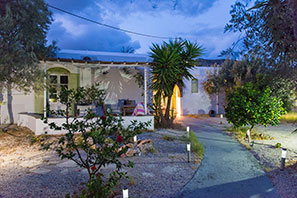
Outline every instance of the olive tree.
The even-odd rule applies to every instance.
[[[0,101],[2,104],[4,87],[7,91],[8,102],[7,100],[9,118],[9,122],[14,124],[14,119],[12,113],[12,95],[11,90],[15,88],[26,91],[29,91],[35,84],[42,74],[38,65],[39,60],[51,55],[55,49],[55,45],[46,46],[46,34],[51,22],[51,13],[43,0],[4,0],[0,2],[0,81]]]

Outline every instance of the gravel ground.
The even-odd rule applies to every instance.
[[[265,134],[275,138],[276,139],[270,140],[254,140],[255,144],[250,150],[254,155],[267,173],[277,191],[279,198],[297,198],[297,133],[292,133],[297,127],[297,123],[293,124],[287,123],[282,123],[278,126],[274,127],[271,126],[267,127],[256,127],[257,131]],[[223,130],[227,127],[230,127],[225,118],[218,118],[200,117],[200,119],[211,125]],[[280,170],[281,152],[281,148],[275,148],[276,143],[281,143],[282,147],[286,148],[288,149],[287,156],[286,165],[286,169],[283,171]]]
[[[65,160],[61,161],[57,155],[53,152],[47,152],[40,150],[37,144],[30,146],[32,135],[27,129],[21,129],[23,132],[15,131],[9,131],[0,141],[0,198],[52,197],[51,198],[65,197],[66,194],[79,194],[88,178],[86,172],[70,161]],[[138,139],[152,139],[156,152],[144,154],[136,157],[124,158],[122,162],[132,161],[135,165],[133,169],[127,169],[128,178],[122,180],[120,186],[118,186],[115,192],[115,197],[121,197],[121,188],[126,185],[129,189],[129,194],[132,198],[159,197],[173,197],[192,177],[197,169],[199,164],[193,162],[187,163],[185,148],[185,144],[182,140],[167,141],[163,139],[163,134],[179,137],[185,134],[182,132],[171,130],[162,130],[155,132],[143,133]],[[114,166],[107,166],[102,173],[108,173]]]

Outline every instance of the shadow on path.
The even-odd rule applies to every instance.
[[[259,176],[261,177],[257,177],[245,180],[217,185],[201,188],[192,189],[184,192],[179,195],[179,197],[194,198],[228,198],[232,197],[241,198],[266,198],[277,197],[275,196],[274,195],[274,190],[267,180],[266,176]],[[258,187],[260,184],[261,188]]]

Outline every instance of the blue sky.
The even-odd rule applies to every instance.
[[[206,49],[203,58],[217,58],[221,51],[225,49],[238,39],[238,35],[233,33],[224,33],[224,27],[230,18],[229,10],[236,0],[82,0],[45,0],[49,4],[90,19],[124,29],[142,33],[165,37],[180,37],[200,44]],[[114,52],[120,52],[123,47],[133,47],[137,53],[147,53],[152,43],[161,43],[168,40],[149,38],[118,31],[94,24],[58,11],[51,9],[53,13],[53,22],[48,33],[48,41],[57,40],[59,49],[92,50]]]

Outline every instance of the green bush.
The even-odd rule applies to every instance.
[[[281,148],[281,143],[276,143],[275,148]]]
[[[250,126],[251,133],[255,125],[261,124],[265,126],[269,124],[273,126],[278,125],[281,115],[285,114],[286,112],[282,105],[283,105],[282,101],[275,97],[271,97],[271,92],[269,88],[262,90],[250,83],[243,86],[238,88],[228,95],[227,102],[227,106],[225,110],[227,119],[229,123],[232,123],[235,127]]]

